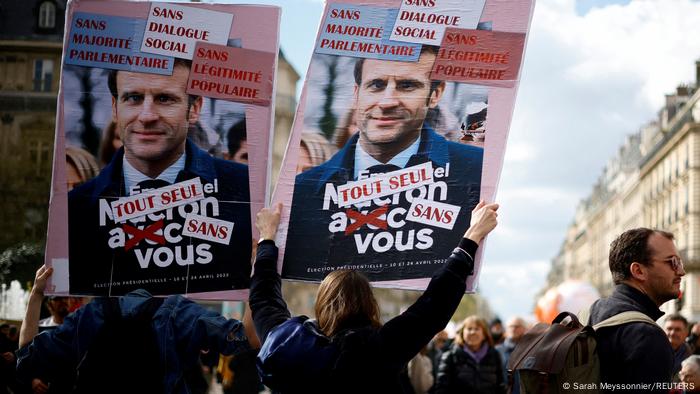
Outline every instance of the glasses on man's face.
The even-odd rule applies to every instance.
[[[677,273],[680,269],[684,269],[684,265],[682,260],[680,257],[676,256],[671,256],[673,257],[667,258],[669,259],[659,260],[670,265],[671,268]]]

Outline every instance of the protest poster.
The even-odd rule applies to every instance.
[[[533,7],[532,0],[497,1],[493,0],[333,0],[326,5],[298,107],[289,144],[273,200],[284,204],[280,234],[280,269],[284,279],[318,282],[334,269],[349,268],[364,272],[375,286],[423,290],[432,274],[443,265],[469,226],[471,212],[479,200],[493,201],[496,194]],[[469,279],[468,290],[473,292],[480,267],[480,253],[476,263],[476,274]]]
[[[195,298],[245,299],[249,285],[254,229],[252,218],[268,199],[268,162],[273,116],[272,100],[279,41],[280,8],[267,6],[113,1],[71,1],[67,11],[60,84],[46,263],[54,268],[50,294],[117,296],[142,287],[155,295],[186,294]]]

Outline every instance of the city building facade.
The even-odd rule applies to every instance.
[[[43,242],[45,237],[51,173],[56,111],[56,99],[58,91],[66,0],[0,0],[0,158],[0,251],[22,242],[32,243]]]

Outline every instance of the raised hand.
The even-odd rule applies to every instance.
[[[269,208],[264,208],[259,211],[256,217],[256,226],[260,233],[260,239],[265,239],[274,240],[276,236],[281,214],[282,204],[278,203],[273,209]]]
[[[472,212],[471,219],[471,223],[469,228],[466,232],[464,237],[472,240],[477,243],[481,243],[479,242],[497,226],[497,212],[499,205],[495,203],[488,204],[482,200],[477,205]]]

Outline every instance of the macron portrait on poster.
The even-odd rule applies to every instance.
[[[362,271],[377,286],[422,289],[437,268],[441,267],[469,225],[471,211],[481,199],[493,200],[499,178],[533,4],[530,0],[503,2],[488,0],[341,0],[327,2],[321,22],[274,201],[285,203],[280,236],[283,278],[305,281],[320,281],[328,272],[345,267]]]
[[[267,160],[272,122],[272,93],[278,49],[279,8],[259,6],[110,1],[72,1],[67,12],[49,227],[47,263],[55,268],[52,291],[57,294],[117,296],[142,287],[154,295],[185,294],[206,298],[243,298],[249,285],[253,241],[252,214],[265,204],[267,189]],[[260,29],[251,32],[252,20]]]

